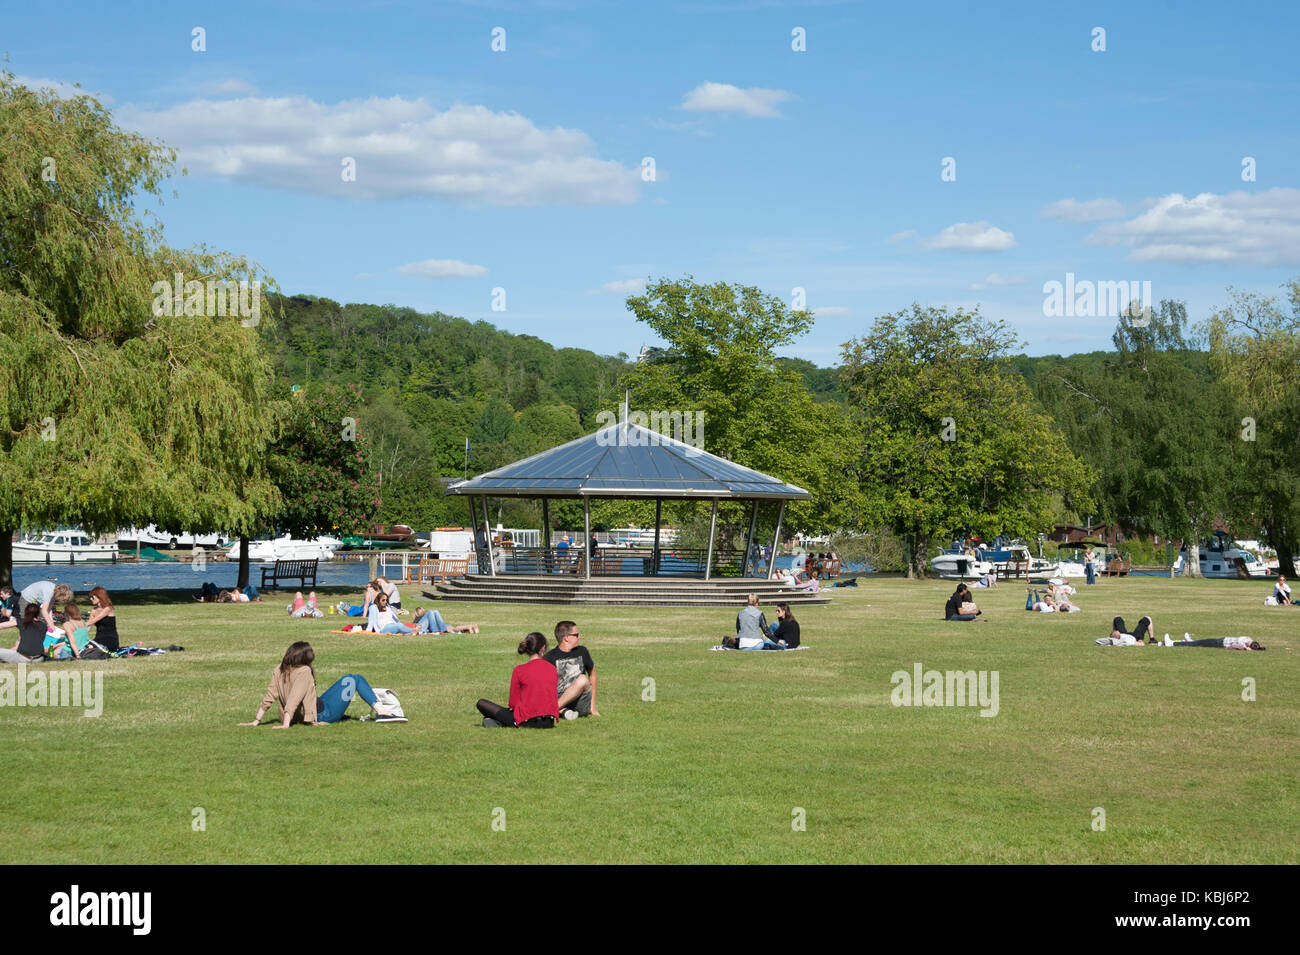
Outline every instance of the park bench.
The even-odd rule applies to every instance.
[[[1000,579],[1009,579],[1023,577],[1028,577],[1029,562],[1024,560],[1011,561],[999,566],[996,571],[995,576]]]
[[[297,580],[300,587],[314,587],[316,583],[318,559],[302,560],[276,560],[273,567],[262,567],[262,573],[261,588],[267,588],[269,579],[271,589],[278,589],[278,585],[281,580]]]
[[[1124,576],[1128,576],[1130,572],[1132,564],[1131,560],[1117,558],[1112,560],[1108,563],[1103,571],[1103,575],[1115,577]]]
[[[463,577],[468,575],[469,558],[457,560],[421,556],[408,583],[436,583],[455,577]]]

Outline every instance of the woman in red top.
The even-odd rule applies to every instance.
[[[529,657],[529,661],[514,668],[509,693],[509,707],[502,707],[486,699],[477,700],[477,708],[484,718],[481,724],[485,727],[502,727],[553,728],[558,717],[557,672],[555,666],[541,658],[547,649],[547,641],[541,633],[533,632],[527,635],[517,648],[518,653]]]

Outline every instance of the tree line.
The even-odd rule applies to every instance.
[[[1300,279],[1280,299],[1232,292],[1228,305],[1194,323],[1176,300],[1117,322],[1111,352],[1027,359],[1006,324],[973,311],[916,305],[879,317],[828,369],[779,355],[809,330],[814,318],[751,286],[663,278],[627,300],[628,309],[662,345],[634,359],[565,348],[445,314],[279,293],[270,276],[237,254],[173,248],[134,212],[139,197],[159,196],[176,157],[166,146],[121,130],[95,100],[26,89],[0,72],[0,136],[19,147],[0,154],[0,455],[0,580],[10,577],[10,536],[15,529],[74,522],[93,532],[153,522],[175,531],[222,530],[244,539],[267,532],[349,533],[377,520],[429,527],[464,524],[469,511],[444,485],[585,435],[630,392],[633,408],[703,413],[706,450],[808,489],[813,497],[786,509],[786,532],[894,534],[912,572],[923,573],[934,545],[964,534],[1025,536],[1091,514],[1143,533],[1196,541],[1220,518],[1244,536],[1263,536],[1285,562],[1296,553],[1300,526]],[[189,281],[261,281],[267,290],[261,319],[254,323],[150,306],[153,283],[179,272]],[[597,502],[596,526],[650,523],[652,503]],[[495,516],[510,526],[538,526],[535,502],[502,501]],[[702,508],[671,504],[664,518],[698,537]],[[747,530],[747,509],[731,504],[719,511],[724,540]],[[558,526],[581,526],[581,506],[568,501],[551,509]],[[776,513],[763,510],[758,533],[770,536]]]

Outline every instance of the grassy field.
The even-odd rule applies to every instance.
[[[1082,614],[1026,614],[1023,585],[976,592],[989,622],[949,625],[938,618],[950,585],[939,581],[869,580],[799,614],[809,650],[796,653],[708,653],[734,619],[729,611],[555,608],[440,603],[452,623],[477,621],[482,634],[438,637],[353,637],[327,634],[339,619],[289,620],[282,597],[251,606],[197,605],[186,596],[119,601],[122,638],[187,648],[161,658],[44,666],[103,668],[105,711],[97,720],[67,708],[0,708],[0,738],[6,770],[0,818],[0,858],[12,863],[749,862],[1294,863],[1300,861],[1300,660],[1295,652],[1300,610],[1263,607],[1267,584],[1134,578],[1081,587]],[[597,663],[599,717],[563,724],[550,732],[483,730],[472,705],[480,695],[504,702],[519,637],[572,615]],[[320,689],[349,671],[398,692],[411,722],[394,725],[350,721],[327,728],[247,729],[272,668],[295,638],[313,642]],[[928,670],[997,670],[1000,706],[992,719],[975,707],[894,707],[891,674],[920,662]],[[1269,651],[1096,647],[1114,613],[1155,616],[1158,632],[1199,637],[1250,634]],[[1242,701],[1246,677],[1255,680],[1257,700]],[[1105,831],[1093,830],[1094,809],[1105,809]]]

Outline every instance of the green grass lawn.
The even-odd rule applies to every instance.
[[[1295,863],[1300,860],[1300,708],[1299,609],[1263,607],[1268,584],[1134,578],[1080,588],[1080,615],[1025,613],[1023,585],[976,592],[989,622],[949,625],[938,618],[951,585],[938,581],[869,580],[799,614],[809,651],[794,653],[708,653],[734,621],[730,611],[565,608],[439,603],[451,622],[480,622],[480,636],[356,637],[327,634],[340,618],[289,620],[282,596],[249,606],[196,605],[187,596],[119,601],[122,638],[185,646],[187,652],[128,661],[47,665],[103,668],[105,707],[97,720],[70,709],[1,708],[0,737],[6,769],[0,811],[0,858],[12,863],[787,862]],[[529,629],[548,633],[562,615],[576,618],[597,665],[600,716],[541,731],[483,730],[472,704],[481,695],[504,703],[517,641]],[[295,638],[313,642],[319,688],[354,670],[400,694],[409,724],[344,723],[328,727],[248,728],[273,666]],[[999,671],[999,712],[988,719],[975,707],[894,707],[890,674],[919,662],[927,669]],[[1198,637],[1250,634],[1269,651],[1097,647],[1115,615],[1153,614],[1159,632]],[[1241,699],[1246,676],[1255,679],[1257,700]],[[1097,806],[1105,810],[1105,831],[1092,828]],[[654,701],[643,700],[645,679],[654,680]],[[191,826],[201,806],[207,829]]]

